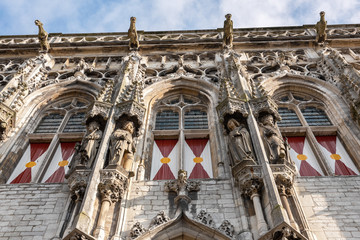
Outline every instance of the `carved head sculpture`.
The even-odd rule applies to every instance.
[[[262,124],[272,126],[274,126],[274,119],[273,115],[269,114],[266,115],[261,118],[261,120]]]
[[[181,168],[178,172],[178,180],[181,182],[186,182],[187,180],[187,171],[186,171],[182,169]]]
[[[320,19],[324,19],[325,15],[325,13],[326,12],[322,11],[320,13]]]
[[[35,22],[35,25],[40,26],[42,26],[43,25],[40,20],[35,20],[34,24]]]
[[[232,118],[227,122],[227,127],[230,132],[235,129],[235,128],[240,126],[240,123],[239,122]]]
[[[130,19],[131,23],[134,23],[135,25],[136,21],[136,17],[131,17]]]
[[[88,130],[91,132],[100,128],[100,124],[96,121],[91,121],[93,122],[90,122],[88,126]]]
[[[230,14],[226,14],[225,17],[227,20],[231,20],[232,15]]]
[[[129,133],[133,134],[134,132],[134,123],[130,121],[129,121],[125,123],[123,129],[128,131]]]

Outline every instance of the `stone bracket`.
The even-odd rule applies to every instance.
[[[63,240],[94,240],[97,239],[92,236],[87,234],[76,228],[75,229],[68,234],[68,235],[63,238]]]

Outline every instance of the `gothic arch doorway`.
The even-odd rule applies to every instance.
[[[190,219],[182,212],[177,218],[155,228],[146,233],[138,238],[138,240],[146,240],[150,239],[155,240],[200,240],[198,239],[205,240],[215,240],[213,239],[222,240],[228,240],[232,239],[228,237],[214,228],[211,227]]]

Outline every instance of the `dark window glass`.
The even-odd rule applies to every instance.
[[[304,117],[309,125],[310,126],[327,126],[332,125],[324,111],[320,109],[318,109],[314,107],[306,107],[306,108],[301,110],[303,114]]]
[[[56,133],[62,121],[64,116],[59,114],[50,114],[44,117],[43,118],[35,131],[35,133]]]
[[[191,110],[185,113],[185,129],[207,129],[208,127],[207,113],[203,111],[199,110]]]
[[[178,129],[179,127],[179,115],[177,112],[170,110],[165,110],[167,111],[158,112],[156,118],[156,122],[155,129],[158,130],[167,130]]]
[[[278,121],[278,126],[280,127],[297,126],[302,126],[302,125],[298,117],[294,111],[290,109],[286,108],[279,108],[278,111],[281,116],[282,119],[279,123]]]
[[[79,113],[71,116],[64,129],[64,132],[85,132],[86,130],[85,126],[82,123],[83,120],[85,116],[85,113]]]

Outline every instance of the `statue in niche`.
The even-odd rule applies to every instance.
[[[91,121],[88,126],[87,129],[87,133],[84,138],[82,145],[82,147],[85,151],[88,158],[88,162],[86,166],[91,167],[95,159],[102,137],[103,133],[100,129],[100,124],[96,121]]]
[[[51,48],[50,47],[48,40],[48,33],[44,30],[43,25],[43,23],[38,20],[35,20],[35,25],[37,25],[39,29],[38,36],[39,41],[40,43],[41,51],[44,52],[49,52],[47,51]]]
[[[139,44],[138,37],[135,25],[136,21],[136,17],[131,17],[130,20],[130,26],[128,32],[128,36],[130,39],[129,45],[130,49],[138,49],[140,45]]]
[[[110,165],[121,165],[125,170],[130,171],[134,157],[133,152],[134,154],[135,149],[133,141],[134,123],[130,121],[127,121],[122,128],[117,128],[113,133],[110,138]]]
[[[285,162],[286,156],[286,149],[285,144],[279,131],[275,126],[274,119],[273,115],[269,114],[266,115],[260,118],[260,124],[259,124],[262,130],[262,135],[264,140],[264,144],[268,155],[269,160],[271,164],[281,164]]]
[[[326,12],[322,11],[320,13],[320,21],[317,22],[315,26],[317,34],[316,37],[316,42],[321,43],[325,42],[325,41],[327,38],[326,29],[327,25],[327,21],[325,21],[325,13]]]
[[[233,159],[233,164],[237,164],[240,162],[244,160],[254,160],[253,154],[252,151],[251,140],[250,135],[244,124],[240,124],[239,122],[232,118],[227,122],[227,127],[229,131],[229,148],[232,160]]]
[[[223,44],[224,48],[226,46],[231,48],[232,47],[233,39],[233,21],[231,19],[232,15],[230,14],[226,14],[225,16],[226,20],[224,22],[224,29]]]

